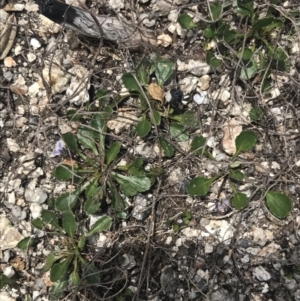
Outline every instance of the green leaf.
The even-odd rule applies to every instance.
[[[238,53],[238,57],[245,61],[248,61],[252,59],[253,57],[253,51],[249,48],[244,48],[246,49],[239,50]]]
[[[83,146],[91,150],[92,150],[95,155],[99,155],[95,142],[94,137],[94,131],[83,126],[82,126],[78,129],[77,136],[78,142]]]
[[[151,118],[151,122],[154,124],[155,121],[155,123],[158,127],[161,123],[161,115],[159,111],[153,109],[152,111],[153,111],[154,118],[154,123],[153,121]]]
[[[235,140],[236,148],[236,152],[234,156],[235,157],[239,154],[244,151],[248,151],[252,149],[255,145],[257,140],[255,133],[249,130],[248,131],[244,131],[239,134]]]
[[[78,286],[78,285],[80,282],[80,278],[78,273],[77,270],[74,269],[70,276],[70,281],[74,286]]]
[[[292,200],[285,194],[280,192],[270,191],[266,193],[266,202],[269,209],[272,214],[278,218],[282,219],[286,217],[291,212],[292,208]]]
[[[222,61],[221,60],[216,58],[214,54],[210,51],[208,51],[206,55],[206,60],[207,64],[214,68],[217,68],[221,66],[222,65]]]
[[[194,128],[198,125],[199,121],[198,122],[199,117],[198,117],[196,112],[190,111],[185,111],[182,115],[178,115],[172,116],[172,120],[173,119],[179,122],[185,126],[186,127]]]
[[[201,155],[202,153],[203,148],[206,142],[206,138],[202,136],[196,136],[192,141],[191,146],[191,150],[193,153],[194,151],[196,155]]]
[[[185,128],[182,124],[176,123],[171,123],[170,126],[170,133],[171,137],[177,140],[178,141],[187,141],[189,138],[188,134],[186,133]]]
[[[132,74],[130,73],[125,73],[124,75],[123,73],[122,79],[123,83],[128,90],[128,91],[133,92],[137,92],[141,94],[142,94],[142,90],[141,90],[139,85]]]
[[[253,0],[237,0],[237,4],[238,12],[239,13],[244,16],[248,16],[252,18],[252,17],[254,13],[254,9]]]
[[[72,133],[68,132],[69,133],[62,134],[63,139],[66,144],[70,149],[71,150],[75,152],[79,151],[78,150],[78,144],[76,136]]]
[[[64,180],[62,181],[68,180],[73,178],[73,176],[76,176],[74,172],[68,167],[70,166],[63,165],[58,165],[54,171],[54,176],[59,180]]]
[[[32,225],[38,229],[42,230],[43,228],[43,223],[41,219],[39,218],[32,220]]]
[[[166,81],[167,81],[174,71],[174,64],[171,60],[163,59],[158,59],[157,63],[156,64],[156,69],[155,73],[157,80],[159,86],[162,87]]]
[[[260,120],[264,114],[264,110],[263,108],[259,106],[260,107],[252,107],[249,114],[251,120],[256,121]]]
[[[108,91],[104,88],[97,90],[96,94],[95,95],[96,97],[99,101],[101,103],[100,101],[108,101],[109,99],[108,95]]]
[[[92,235],[101,231],[107,231],[111,226],[112,222],[112,218],[109,216],[103,216],[95,222],[88,233],[85,234],[85,237],[89,237]]]
[[[120,174],[116,174],[116,180],[120,185],[121,190],[123,191],[126,196],[134,196],[138,194],[140,192],[144,192],[150,189],[151,185],[151,182],[148,177],[144,176],[125,176]]]
[[[78,246],[79,250],[82,250],[84,248],[86,240],[86,236],[84,234],[82,237],[81,235],[79,242],[78,241]]]
[[[175,153],[175,149],[174,148],[168,141],[163,138],[159,138],[159,142],[161,147],[164,152],[164,155],[167,157],[173,157]]]
[[[98,114],[94,114],[91,121],[91,126],[98,131],[93,131],[93,135],[95,140],[99,143],[101,150],[104,151],[105,149],[105,134],[107,129],[106,124],[106,119],[110,114],[110,112],[106,113]],[[107,106],[106,109],[108,108]]]
[[[242,67],[240,77],[240,79],[245,80],[247,80],[253,78],[257,72],[258,72],[259,68],[257,64],[253,59],[252,61],[248,62],[245,67]]]
[[[149,74],[150,70],[152,64],[150,60],[148,58],[144,58],[140,63],[136,71],[138,80],[142,83],[141,84],[147,85],[149,82],[150,72]]]
[[[111,185],[110,184],[112,203],[113,209],[115,210],[116,214],[119,218],[124,219],[127,217],[126,204],[125,202],[116,189]]]
[[[216,2],[210,5],[210,9],[212,16],[212,21],[216,21],[220,16],[222,12],[222,3],[220,2]]]
[[[215,26],[212,24],[208,25],[203,31],[204,38],[205,36],[208,39],[213,39],[215,36]]]
[[[116,158],[120,151],[121,147],[121,143],[120,142],[116,142],[107,150],[106,157],[106,163],[108,167],[112,161]]]
[[[63,228],[66,232],[71,238],[74,238],[74,234],[76,230],[76,223],[74,215],[71,211],[66,211],[64,215],[62,221]]]
[[[177,20],[182,28],[185,29],[192,29],[197,27],[197,24],[193,22],[193,19],[187,14],[181,14],[178,18],[178,20]]]
[[[17,244],[17,247],[22,250],[28,250],[36,241],[37,240],[31,237],[27,237],[23,239]]]
[[[41,214],[41,218],[44,224],[49,224],[55,227],[56,229],[61,230],[61,228],[58,222],[58,220],[57,216],[53,212],[46,210],[42,210]]]
[[[72,194],[67,192],[68,193],[64,193],[57,197],[57,198],[55,202],[55,206],[56,210],[63,212],[69,211],[71,209],[76,205],[78,198],[76,194]]]
[[[50,275],[50,279],[52,282],[56,282],[63,278],[67,273],[70,263],[72,259],[72,256],[69,256],[62,262],[54,264],[51,269]]]
[[[56,283],[54,283],[51,287],[49,291],[50,300],[53,301],[58,301],[62,300],[64,295],[65,295],[65,290],[69,283],[67,277],[67,275],[65,275],[65,277]]]
[[[213,178],[207,178],[199,177],[195,177],[187,186],[187,193],[193,196],[203,196],[207,195],[208,192],[212,183],[215,179]]]
[[[263,18],[256,21],[252,26],[249,33],[248,32],[248,36],[251,36],[257,31],[263,30],[265,32],[269,32],[275,28],[280,28],[283,26],[283,22],[279,19],[278,19],[271,17],[265,17],[267,18]]]
[[[146,119],[146,115],[143,115],[142,119],[140,120],[136,126],[136,130],[139,136],[142,138],[146,137],[149,133],[151,129],[151,123]]]
[[[95,197],[91,197],[86,200],[84,204],[84,211],[89,215],[96,213],[99,209],[101,205],[99,198]]]
[[[281,71],[289,71],[291,64],[287,54],[283,49],[279,48],[277,48],[274,52],[270,51],[269,50],[269,54],[272,58],[272,60],[271,67],[276,70]]]
[[[2,273],[0,273],[0,290],[2,290],[6,285],[11,286],[12,286],[12,283],[13,285],[15,281],[14,280],[9,278],[5,275]],[[5,297],[4,298],[5,300]]]
[[[79,121],[82,117],[82,115],[78,114],[77,110],[70,109],[72,110],[68,110],[67,113],[67,119],[71,121]]]
[[[240,210],[246,207],[247,206],[249,201],[247,195],[243,193],[238,193],[232,198],[231,202],[234,208],[238,210]]]
[[[242,181],[244,177],[244,174],[239,170],[237,170],[231,169],[229,174],[230,178],[235,180]]]
[[[88,264],[86,267],[85,271],[85,275],[84,275],[89,283],[92,284],[96,285],[101,283],[100,271],[99,270],[96,266],[92,264]]]
[[[49,271],[55,262],[60,259],[66,256],[63,254],[56,255],[53,250],[52,252],[50,252],[46,258],[45,263],[43,267],[43,271],[45,272]]]

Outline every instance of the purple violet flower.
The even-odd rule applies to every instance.
[[[54,150],[53,153],[54,156],[60,156],[63,150],[64,146],[64,142],[61,140],[60,140],[56,142],[56,145]]]

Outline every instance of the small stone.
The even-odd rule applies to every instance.
[[[211,82],[211,77],[208,75],[204,75],[202,76],[201,76],[198,83],[198,87],[202,90],[203,90],[203,91],[208,89],[209,88],[210,80]]]
[[[31,38],[30,43],[30,44],[33,48],[35,50],[40,48],[41,47],[41,43],[35,38]]]
[[[171,45],[172,43],[172,39],[169,35],[165,34],[161,34],[163,35],[159,35],[157,38],[157,44],[160,45],[161,45],[166,48],[167,47]]]
[[[211,68],[206,62],[202,61],[189,60],[187,63],[177,60],[178,71],[185,71],[189,72],[194,75],[199,76],[205,75],[209,72]]]
[[[198,81],[198,78],[193,76],[188,76],[179,81],[179,85],[184,94],[189,94],[196,89]]]
[[[10,224],[9,220],[4,217],[0,217],[0,250],[4,250],[9,249],[16,247],[19,242],[23,239],[23,237],[15,227],[10,226]]]
[[[209,104],[209,102],[210,102],[206,91],[203,91],[203,92],[195,94],[193,97],[193,99],[198,105]]]
[[[109,0],[108,3],[111,8],[118,11],[118,10],[123,9],[124,9],[125,6],[124,1],[125,0]]]
[[[28,119],[24,117],[19,117],[21,118],[16,119],[16,127],[21,128],[27,123]]]
[[[12,152],[16,152],[20,151],[20,147],[19,146],[15,140],[10,138],[7,138],[7,145],[8,149]]]
[[[22,53],[22,46],[21,45],[17,45],[14,50],[14,52],[16,56]]]
[[[27,56],[28,61],[31,62],[35,61],[36,59],[36,55],[33,53],[28,53]]]
[[[254,268],[253,272],[253,276],[254,276],[260,281],[267,281],[271,279],[271,276],[269,272],[265,270],[262,266],[257,266],[259,267]]]
[[[211,254],[212,253],[214,249],[212,245],[207,243],[206,242],[204,250],[205,254]]]
[[[33,203],[30,205],[30,209],[31,213],[33,219],[35,219],[41,216],[42,207],[38,204],[37,203]]]
[[[4,60],[4,66],[8,68],[14,67],[18,65],[17,64],[13,58],[11,57],[6,57]]]
[[[4,292],[0,292],[0,300],[3,301],[16,301],[16,299],[12,297],[10,297],[8,293]]]

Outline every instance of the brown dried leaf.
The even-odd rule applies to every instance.
[[[155,83],[151,83],[149,86],[148,91],[150,95],[153,99],[158,100],[162,102],[163,102],[164,98],[164,92],[161,87],[157,84]]]
[[[10,263],[14,269],[20,271],[24,270],[25,266],[25,264],[21,257],[18,256],[14,258],[10,261]]]

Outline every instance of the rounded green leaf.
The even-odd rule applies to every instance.
[[[63,278],[66,274],[68,270],[72,257],[68,257],[67,259],[62,262],[54,264],[51,269],[50,275],[50,279],[52,282],[56,282]]]
[[[256,121],[260,120],[264,114],[264,110],[263,108],[259,106],[260,107],[252,107],[252,109],[250,111],[249,115],[251,120]]]
[[[70,211],[67,211],[64,215],[62,221],[63,228],[70,237],[73,238],[76,230],[76,223],[74,214]]]
[[[123,73],[122,79],[123,83],[125,86],[129,91],[133,91],[137,92],[142,93],[142,92],[139,85],[136,80],[134,76],[130,73],[125,73],[124,75]]]
[[[120,185],[121,190],[127,195],[125,196],[134,196],[138,194],[138,192],[144,192],[150,189],[151,185],[151,182],[149,178],[145,176],[125,176],[117,173],[116,180]]]
[[[34,238],[30,237],[25,237],[27,238],[22,239],[17,245],[18,248],[23,250],[27,250],[34,244],[36,240]]]
[[[78,286],[78,285],[80,282],[80,278],[78,273],[77,270],[73,270],[73,271],[70,276],[70,281],[74,286]]]
[[[136,130],[139,136],[142,138],[146,137],[149,133],[151,129],[151,123],[147,120],[145,115],[144,115],[141,120],[141,122],[140,120],[136,126]]]
[[[72,178],[74,174],[70,168],[68,166],[64,165],[58,165],[54,171],[54,176],[59,180],[67,180],[72,179]]]
[[[213,180],[212,178],[195,177],[187,186],[187,193],[193,196],[206,196],[210,188],[211,184]]]
[[[88,215],[96,213],[99,210],[101,203],[98,198],[94,197],[93,198],[91,197],[86,200],[84,204],[84,210]]]
[[[41,219],[39,218],[32,220],[32,222],[31,222],[33,226],[41,230],[43,229],[43,223]]]
[[[97,155],[99,154],[94,140],[95,132],[92,130],[82,126],[78,129],[77,136],[78,142],[83,146],[93,151],[94,154]]]
[[[154,123],[152,119],[151,122],[154,124],[155,121],[155,124],[159,126],[161,122],[161,116],[160,112],[157,112],[159,111],[153,109],[154,121]]]
[[[71,150],[75,152],[79,151],[78,150],[78,145],[76,136],[72,133],[68,132],[69,133],[62,134],[63,139],[66,144],[70,149]]]
[[[222,3],[220,2],[216,2],[210,5],[210,9],[212,16],[212,20],[215,21],[219,18],[222,12]]]
[[[76,204],[78,199],[76,195],[69,193],[64,193],[57,197],[57,198],[55,202],[55,206],[56,210],[63,212],[65,212],[73,208]]]
[[[242,181],[244,177],[244,174],[239,170],[235,170],[231,169],[230,172],[229,177],[230,175],[230,178],[235,180]]]
[[[278,218],[282,219],[284,218],[291,212],[292,208],[292,201],[286,194],[279,192],[269,191],[266,195],[266,202],[269,209],[272,214]]]
[[[235,156],[244,151],[248,151],[252,149],[255,145],[257,140],[255,133],[249,130],[250,131],[244,131],[240,133],[237,137],[235,141],[236,147],[236,151]]]
[[[159,86],[162,87],[166,81],[167,81],[174,71],[174,64],[171,60],[161,59],[157,61],[155,74],[157,79],[157,81]]]
[[[237,193],[232,199],[231,201],[232,205],[235,209],[240,210],[246,207],[247,206],[249,201],[247,195],[243,193]]]
[[[85,237],[89,237],[94,234],[101,231],[105,231],[109,229],[111,226],[112,222],[112,218],[108,216],[103,216],[95,222],[91,228],[91,230],[87,233],[86,233]]]
[[[187,141],[189,138],[188,134],[185,132],[185,128],[182,124],[176,123],[171,123],[170,128],[170,133],[171,137],[177,140],[178,141]]]
[[[177,20],[182,28],[185,29],[192,29],[197,27],[197,24],[193,22],[193,19],[187,14],[181,14],[178,18],[178,20]]]
[[[175,152],[175,150],[173,146],[167,141],[163,138],[159,138],[160,145],[163,150],[166,157],[173,157]]]
[[[51,224],[53,226],[57,229],[60,230],[61,228],[58,222],[58,219],[56,215],[52,212],[48,210],[42,210],[41,214],[41,218],[43,222],[43,223],[47,224]]]
[[[78,115],[77,110],[70,109],[72,110],[68,110],[67,113],[67,119],[71,121],[77,121],[81,119],[82,117],[83,116],[79,114]]]
[[[222,65],[222,61],[221,60],[216,58],[214,54],[212,52],[208,51],[206,55],[206,60],[207,64],[214,68],[217,68],[221,66]]]
[[[88,264],[86,267],[86,269],[84,275],[89,283],[92,284],[99,285],[101,282],[100,271],[96,266],[92,264]]]
[[[121,147],[121,143],[120,142],[116,142],[107,150],[106,155],[106,164],[109,165],[110,165],[111,162],[116,158],[120,151]]]
[[[191,147],[191,151],[194,152],[196,153],[194,154],[200,154],[202,153],[202,149],[206,142],[206,138],[202,136],[197,136],[192,140]]]

